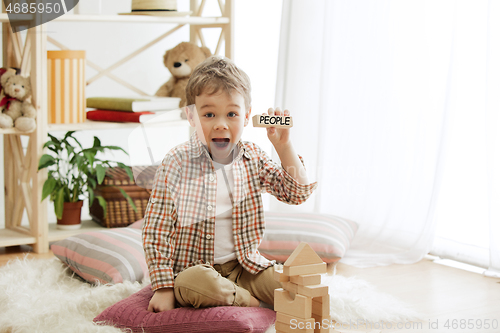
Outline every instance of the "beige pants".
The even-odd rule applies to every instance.
[[[183,307],[187,307],[191,306],[197,308],[202,307],[225,306],[240,306],[247,307],[250,303],[251,295],[259,300],[270,305],[274,305],[274,289],[282,287],[280,282],[274,281],[274,265],[255,275],[248,272],[241,266],[236,259],[225,264],[212,266],[208,265],[198,265],[188,268],[177,275],[174,281],[174,292],[177,303]]]

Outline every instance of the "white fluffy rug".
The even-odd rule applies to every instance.
[[[73,277],[71,272],[57,258],[45,260],[37,260],[33,259],[15,260],[0,268],[0,333],[14,333],[53,332],[63,333],[88,332],[116,333],[121,331],[113,327],[93,325],[92,319],[107,307],[145,287],[150,282],[134,283],[129,282],[113,285],[93,286]],[[371,322],[399,322],[418,319],[418,315],[405,304],[388,295],[379,292],[365,281],[355,278],[346,278],[337,275],[324,277],[324,282],[330,286],[332,319],[341,322],[363,320]],[[272,328],[267,332],[273,332]]]

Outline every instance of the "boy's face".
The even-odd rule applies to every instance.
[[[243,132],[243,128],[248,125],[251,109],[246,110],[244,98],[241,94],[235,91],[230,94],[220,90],[213,94],[209,95],[205,93],[195,97],[195,101],[196,111],[192,108],[188,108],[188,119],[191,125],[196,128],[198,136],[204,145],[206,145],[214,161],[223,164],[227,164],[231,162],[233,158],[233,149],[240,139]]]

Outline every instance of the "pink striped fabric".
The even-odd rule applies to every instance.
[[[125,281],[141,281],[148,276],[148,270],[145,261],[141,238],[141,231],[133,228],[116,228],[95,232],[89,232],[67,238],[52,244],[51,249],[55,255],[81,277],[91,283],[119,283]]]
[[[343,257],[358,229],[358,224],[350,220],[327,214],[300,213],[265,212],[266,226],[264,238],[259,248],[260,253],[266,258],[280,262],[284,262],[301,242],[307,242],[326,263],[333,263],[338,261]]]

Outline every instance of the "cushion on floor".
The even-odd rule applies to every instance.
[[[142,245],[141,231],[133,228],[114,228],[88,232],[66,238],[51,245],[51,249],[55,255],[81,277],[91,283],[119,283],[125,281],[141,281],[149,275]]]
[[[156,333],[163,332],[175,333],[180,332],[203,332],[207,333],[224,332],[265,332],[275,321],[275,312],[269,309],[250,307],[216,307],[200,309],[188,308],[178,308],[165,312],[153,313],[146,310],[153,295],[150,285],[131,296],[109,307],[94,319],[96,323],[114,326],[121,329],[128,329],[134,332]]]

